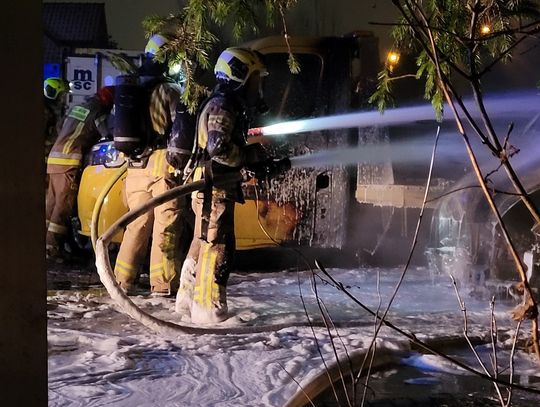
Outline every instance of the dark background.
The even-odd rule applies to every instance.
[[[4,36],[4,63],[2,67],[3,85],[1,132],[3,145],[0,149],[1,208],[0,223],[0,255],[1,263],[0,296],[0,395],[2,406],[46,406],[47,400],[46,283],[44,247],[45,233],[44,204],[44,162],[43,158],[42,55],[41,4],[37,2],[13,2],[1,12],[1,24]]]

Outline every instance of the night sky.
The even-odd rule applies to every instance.
[[[291,35],[341,35],[356,30],[374,30],[381,42],[381,49],[384,50],[390,46],[387,27],[375,26],[369,26],[368,21],[389,22],[393,21],[396,11],[389,0],[300,0],[297,6],[290,10],[287,16],[288,30]],[[181,0],[103,0],[99,1],[85,0],[73,0],[69,2],[100,3],[105,3],[109,35],[117,42],[120,48],[132,50],[142,49],[145,45],[144,33],[142,29],[141,22],[145,17],[154,14],[164,16],[170,13],[174,14],[180,11],[185,1]],[[278,35],[281,30],[281,26],[277,25],[272,29],[264,30]],[[47,0],[47,2],[66,2],[59,0]]]
[[[108,32],[112,39],[117,42],[120,48],[128,50],[138,50],[143,49],[146,43],[141,23],[145,16],[154,14],[161,15],[179,12],[182,1],[178,0],[99,0],[95,1],[91,0],[73,0],[69,1],[55,0],[47,0],[43,2],[95,3],[105,3]]]

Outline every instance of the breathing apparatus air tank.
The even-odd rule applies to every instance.
[[[144,150],[148,143],[148,96],[146,90],[140,82],[140,78],[135,75],[119,75],[116,79],[116,87],[114,105],[114,122],[115,122],[113,134],[115,148],[122,152],[129,157],[135,157],[141,154]]]

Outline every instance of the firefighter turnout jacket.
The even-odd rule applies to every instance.
[[[47,173],[49,177],[49,184],[46,199],[46,209],[47,231],[46,241],[48,253],[56,256],[62,249],[69,230],[69,225],[77,197],[79,171],[82,165],[84,155],[99,139],[108,135],[107,120],[109,111],[96,97],[92,97],[85,103],[73,106],[66,116],[57,139],[53,146],[47,159]]]
[[[213,174],[221,174],[235,172],[239,172],[244,164],[244,148],[246,144],[246,138],[248,127],[248,122],[242,104],[232,95],[216,92],[207,102],[199,115],[197,143],[199,148],[203,151],[202,158],[202,163],[210,163]],[[238,202],[243,203],[244,199],[240,182],[226,187],[214,187],[212,194]],[[203,164],[195,171],[195,181],[204,177],[205,169]]]
[[[142,215],[130,224],[126,228],[114,269],[117,281],[126,292],[134,291],[134,283],[140,268],[145,259],[150,237],[152,237],[150,256],[150,282],[152,293],[172,294],[178,287],[178,276],[182,263],[182,242],[186,240],[184,253],[186,252],[191,236],[189,216],[190,210],[187,197],[171,200]],[[152,126],[157,135],[153,145],[148,148],[148,158],[141,162],[131,162],[127,173],[125,189],[128,206],[130,210],[180,184],[180,177],[174,173],[174,169],[167,163],[165,144],[175,117],[176,107],[181,95],[181,88],[174,83],[164,82],[156,85],[151,94],[149,107]]]
[[[63,173],[71,169],[79,169],[82,165],[83,156],[93,144],[97,143],[101,137],[106,137],[109,133],[107,126],[108,111],[99,101],[97,98],[92,97],[87,102],[80,105],[73,106],[66,116],[57,140],[54,144],[47,160],[47,174]]]

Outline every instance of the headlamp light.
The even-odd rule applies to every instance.
[[[89,160],[89,165],[95,166],[98,165],[103,165],[108,168],[114,168],[119,167],[125,162],[125,157],[115,148],[112,141],[106,141],[98,143],[92,147],[90,154]]]

